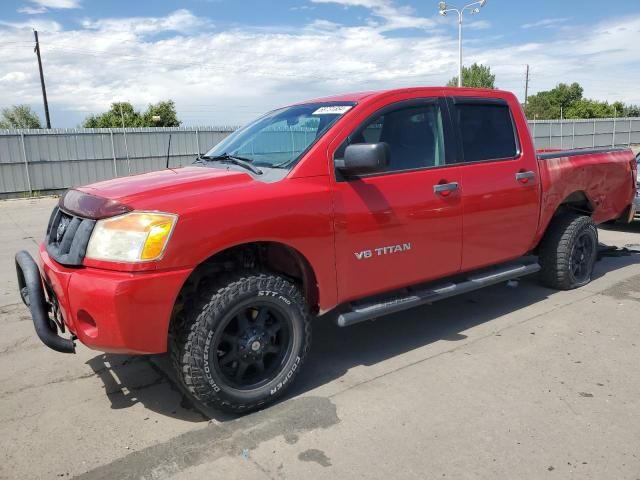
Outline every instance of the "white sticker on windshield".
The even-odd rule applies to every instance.
[[[314,115],[324,115],[328,114],[335,115],[341,115],[345,113],[353,107],[349,105],[336,105],[334,106],[327,106],[321,107],[312,113]]]

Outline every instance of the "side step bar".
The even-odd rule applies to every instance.
[[[532,263],[519,263],[504,265],[499,267],[470,274],[455,281],[427,286],[411,287],[386,296],[379,297],[375,300],[356,302],[351,303],[350,310],[342,313],[337,317],[336,322],[340,327],[344,327],[425,304],[429,304],[440,300],[469,292],[492,285],[532,274],[538,272],[541,268],[538,262]]]

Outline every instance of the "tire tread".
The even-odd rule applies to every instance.
[[[280,389],[277,394],[254,402],[244,403],[231,403],[220,396],[212,389],[206,379],[202,366],[207,332],[212,327],[211,323],[237,298],[255,289],[283,292],[292,301],[292,305],[297,308],[304,322],[302,348],[299,354],[300,361],[294,373],[289,380],[289,385],[301,369],[311,344],[311,326],[309,310],[306,301],[299,288],[293,283],[278,275],[266,272],[246,272],[229,276],[214,286],[212,294],[199,289],[196,298],[191,299],[180,321],[176,322],[175,332],[172,336],[171,355],[177,373],[184,387],[199,401],[206,406],[234,413],[247,412],[258,408],[273,401],[283,393],[285,388]]]
[[[539,251],[539,258],[541,265],[540,278],[543,284],[551,288],[562,290],[570,290],[583,285],[575,284],[572,280],[570,273],[571,254],[573,241],[582,230],[591,228],[595,230],[596,246],[597,244],[597,230],[590,216],[574,213],[563,213],[554,218],[549,226],[541,243]]]

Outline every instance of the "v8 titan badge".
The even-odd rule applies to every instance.
[[[389,255],[404,252],[411,250],[411,243],[403,243],[403,244],[381,247],[354,253],[355,257],[359,260],[367,259],[379,256]]]

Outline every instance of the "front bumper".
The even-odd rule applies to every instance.
[[[167,342],[170,320],[177,295],[191,272],[187,269],[133,273],[112,271],[86,267],[74,268],[63,267],[52,259],[41,244],[38,257],[41,295],[37,294],[37,287],[29,288],[29,298],[44,298],[46,312],[55,310],[47,306],[54,304],[64,324],[79,341],[90,348],[111,353],[147,354],[163,353],[167,351]],[[34,308],[30,307],[38,334],[45,344],[51,347],[40,335],[36,318]],[[51,329],[56,323],[47,318]]]
[[[37,335],[45,345],[56,351],[63,353],[75,353],[74,337],[68,339],[58,335],[58,331],[63,329],[65,325],[56,323],[56,301],[52,292],[48,291],[46,295],[37,265],[29,253],[25,251],[19,251],[15,257],[16,269],[20,294],[23,301],[30,310]],[[54,318],[49,317],[52,313]]]

